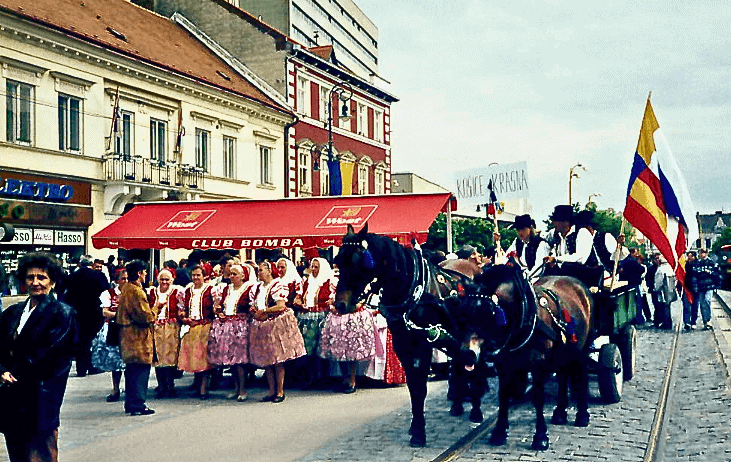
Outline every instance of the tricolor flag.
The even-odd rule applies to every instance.
[[[684,284],[685,274],[685,253],[689,242],[695,241],[699,235],[694,208],[684,179],[663,136],[648,97],[628,187],[627,200],[623,215],[628,222],[644,234],[656,247],[674,269],[678,282]]]

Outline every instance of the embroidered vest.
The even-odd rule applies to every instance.
[[[309,308],[309,312],[319,312],[328,311],[329,307],[328,301],[329,301],[331,295],[330,290],[331,280],[326,280],[317,290],[315,298],[315,306]],[[302,290],[304,300],[303,300],[306,304],[306,296],[309,285],[309,277],[303,283],[303,292]]]
[[[537,250],[541,242],[545,240],[538,236],[532,236],[529,241],[527,245],[520,239],[518,238],[516,242],[516,250],[519,256],[522,256],[527,265],[529,269],[532,269],[535,265],[537,253]],[[522,253],[525,251],[525,254]]]
[[[212,286],[209,286],[204,289],[201,298],[201,319],[206,319],[210,320],[214,319],[212,291]],[[192,285],[185,289],[184,296],[184,304],[179,309],[180,317],[189,317],[190,313],[189,314],[191,302],[193,294]]]
[[[178,297],[177,299],[178,291],[177,287],[170,290],[168,296],[167,311],[165,316],[163,319],[173,320],[177,320],[179,318]],[[155,288],[151,288],[150,292],[148,294],[148,302],[151,307],[155,307],[154,306],[157,301],[157,291]]]
[[[250,295],[252,287],[245,288],[239,296],[239,300],[237,301],[236,310],[235,314],[244,314],[248,313],[251,305],[251,300]],[[221,308],[222,312],[225,312],[225,302],[229,295],[230,290],[229,289],[231,286],[227,284],[224,288],[222,293],[221,302]]]

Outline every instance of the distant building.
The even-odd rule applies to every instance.
[[[704,215],[697,213],[697,218],[699,229],[700,238],[695,243],[697,248],[702,248],[711,249],[714,243],[721,235],[724,229],[731,226],[731,213],[724,213],[721,211],[716,211],[714,214]]]
[[[391,193],[415,193],[438,192],[445,192],[449,190],[437,184],[429,181],[413,173],[407,173],[393,173],[391,179]]]

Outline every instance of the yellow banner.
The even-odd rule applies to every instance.
[[[352,195],[353,185],[353,180],[355,164],[356,163],[340,161],[340,166],[341,170],[342,190],[342,195]]]

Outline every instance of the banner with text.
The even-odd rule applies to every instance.
[[[454,187],[452,191],[456,194],[458,202],[481,204],[490,202],[490,197],[488,185],[492,179],[495,193],[499,201],[529,198],[527,165],[526,161],[511,164],[495,165],[487,167],[473,169],[454,173]]]

